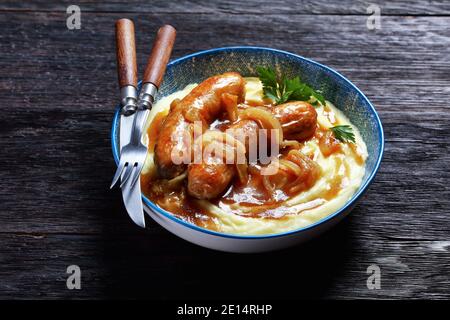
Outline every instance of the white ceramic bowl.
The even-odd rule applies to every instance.
[[[202,228],[179,219],[157,206],[146,197],[142,196],[145,210],[158,224],[174,234],[188,241],[207,248],[223,251],[244,253],[269,251],[283,248],[303,242],[316,236],[335,225],[349,213],[366,190],[373,179],[380,165],[384,148],[384,140],[381,122],[373,106],[360,90],[347,79],[335,71],[323,65],[297,55],[274,49],[254,47],[229,47],[204,51],[179,58],[173,61],[168,65],[163,85],[160,89],[160,94],[164,96],[183,88],[189,83],[200,82],[210,76],[228,71],[238,71],[244,76],[256,76],[253,66],[262,65],[271,65],[289,75],[299,75],[306,82],[317,88],[321,88],[325,97],[336,105],[358,128],[367,146],[368,152],[368,157],[366,161],[366,172],[360,187],[352,197],[343,207],[326,217],[304,228],[278,234],[251,236],[246,236],[221,233]],[[119,148],[118,137],[119,112],[118,108],[114,117],[111,134],[112,145],[114,160],[118,163]]]

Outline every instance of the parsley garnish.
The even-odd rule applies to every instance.
[[[274,70],[270,68],[258,67],[257,70],[259,77],[263,85],[263,91],[265,96],[273,100],[277,104],[281,104],[288,101],[310,101],[312,96],[323,105],[325,105],[325,98],[317,91],[316,91],[304,83],[301,82],[298,76],[292,79],[288,79],[283,76],[280,80],[277,76]]]
[[[336,139],[340,140],[342,142],[351,142],[355,143],[355,137],[351,126],[349,125],[340,125],[332,127],[330,129],[333,133]]]

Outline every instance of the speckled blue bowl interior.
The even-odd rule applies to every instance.
[[[256,67],[263,66],[274,68],[278,74],[283,74],[289,77],[299,76],[302,80],[314,88],[322,91],[325,98],[335,104],[350,120],[359,130],[367,146],[368,152],[368,158],[366,162],[366,172],[360,188],[353,197],[348,206],[358,198],[368,186],[378,169],[382,156],[384,145],[382,125],[374,108],[364,94],[348,80],[337,72],[323,65],[291,53],[267,48],[251,47],[229,47],[205,51],[183,57],[173,61],[169,64],[161,87],[158,96],[164,96],[182,89],[187,85],[193,83],[199,83],[211,76],[229,71],[235,71],[245,76],[257,76]],[[116,162],[118,159],[118,140],[117,131],[113,126],[113,149]],[[114,124],[118,125],[118,113],[116,113]]]

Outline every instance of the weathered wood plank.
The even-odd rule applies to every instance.
[[[192,0],[170,1],[159,0],[147,1],[101,1],[84,0],[76,2],[83,12],[124,12],[169,14],[188,13],[197,14],[201,13],[208,14],[228,13],[237,14],[248,13],[260,15],[271,14],[280,14],[284,15],[299,14],[352,14],[363,15],[367,14],[367,8],[373,3],[379,6],[383,15],[450,15],[450,4],[446,1],[418,0],[411,1],[405,0],[386,1],[388,0],[368,1],[345,0],[336,2],[321,0],[283,0],[279,1],[259,0],[249,0],[245,1],[233,0],[216,0],[212,1]],[[65,12],[67,7],[75,3],[68,0],[58,1],[37,0],[33,1],[21,1],[5,0],[0,5],[0,10],[11,11],[60,11]]]
[[[426,298],[441,299],[450,297],[448,276],[450,269],[448,262],[450,242],[386,239],[379,235],[368,235],[355,224],[356,217],[351,217],[331,232],[318,239],[303,246],[267,254],[249,255],[228,254],[202,249],[170,235],[162,236],[137,230],[132,236],[111,232],[98,235],[36,235],[0,234],[2,253],[0,257],[0,299],[9,297],[50,299],[57,298],[106,298],[187,299],[252,298],[280,299],[319,298]],[[81,290],[66,290],[66,268],[73,263],[81,268]],[[366,284],[368,276],[367,267],[375,263],[381,268],[381,290],[369,290]]]

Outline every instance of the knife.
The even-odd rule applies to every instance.
[[[126,145],[130,143],[133,124],[137,108],[137,70],[135,40],[134,25],[132,21],[128,19],[121,19],[116,22],[116,34],[117,52],[118,74],[121,97],[121,104],[122,106],[120,118],[119,136],[120,150]],[[145,221],[141,196],[140,180],[131,187],[126,187],[122,188],[122,197],[127,211],[131,219],[139,226],[145,228]]]

